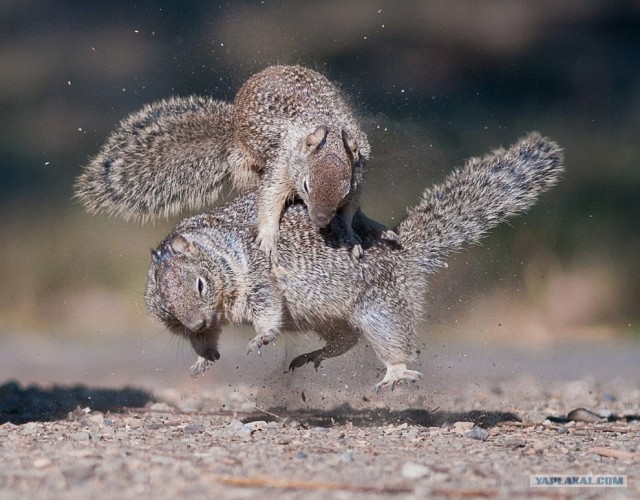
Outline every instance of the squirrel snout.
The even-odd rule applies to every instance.
[[[206,321],[204,320],[197,320],[188,325],[187,324],[187,328],[193,332],[199,332],[205,329],[206,327]]]
[[[310,218],[315,225],[321,229],[326,227],[334,216],[335,212],[320,211],[320,212],[310,214]]]
[[[189,330],[195,333],[201,332],[214,325],[214,321],[210,322],[205,318],[197,318],[192,321],[188,324],[184,324]]]

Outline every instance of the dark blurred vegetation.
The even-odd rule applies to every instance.
[[[375,152],[362,203],[370,214],[392,225],[423,190],[468,157],[514,141],[526,131],[541,130],[565,147],[567,171],[564,181],[527,215],[496,231],[483,246],[456,256],[448,270],[434,278],[431,314],[446,321],[471,313],[491,325],[529,322],[558,336],[564,327],[582,332],[639,333],[640,306],[640,2],[607,0],[393,1],[376,0],[192,2],[113,1],[80,3],[69,1],[3,0],[0,11],[0,201],[2,207],[0,255],[0,332],[21,329],[52,331],[129,329],[133,318],[144,317],[142,297],[149,249],[167,232],[172,222],[147,228],[84,214],[71,199],[73,179],[119,120],[148,102],[175,94],[201,93],[229,100],[248,75],[273,63],[300,63],[322,71],[342,86],[361,115]]]

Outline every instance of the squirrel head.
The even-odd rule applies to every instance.
[[[166,241],[156,250],[152,250],[152,261],[148,274],[147,290],[145,295],[150,313],[164,323],[171,332],[188,339],[197,354],[210,361],[219,359],[217,344],[222,316],[222,302],[220,280],[206,265],[206,260],[201,258],[197,245],[179,233]]]
[[[316,226],[323,228],[327,226],[339,208],[346,203],[347,198],[352,190],[354,164],[360,160],[357,142],[344,130],[340,131],[321,125],[306,137],[304,144],[305,151],[308,155],[308,174],[299,180],[300,186],[296,186],[297,192],[307,206],[310,218]]]

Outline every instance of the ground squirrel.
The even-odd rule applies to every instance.
[[[476,242],[493,226],[532,205],[538,196],[556,183],[562,170],[562,155],[556,144],[533,132],[507,150],[500,149],[482,158],[473,158],[439,185],[427,190],[419,204],[411,209],[397,228],[402,248],[379,240],[364,242],[367,251],[359,263],[340,257],[339,250],[326,245],[309,220],[303,204],[292,204],[283,215],[278,246],[280,265],[271,267],[256,243],[258,224],[256,214],[259,194],[251,192],[211,212],[184,219],[152,254],[146,296],[149,311],[173,332],[189,339],[199,357],[191,372],[198,374],[219,357],[217,344],[222,325],[252,323],[257,334],[249,345],[249,351],[273,341],[281,330],[314,330],[325,339],[326,345],[321,349],[298,356],[290,364],[291,370],[310,362],[317,366],[324,360],[345,353],[362,337],[369,341],[387,369],[385,377],[376,385],[377,389],[404,380],[416,380],[423,375],[406,367],[416,357],[415,332],[423,307],[427,276],[445,263],[444,258],[467,242]]]
[[[280,218],[287,203],[297,196],[307,204],[309,216],[316,226],[324,229],[336,213],[343,219],[344,237],[354,257],[362,256],[362,248],[352,230],[352,219],[357,216],[356,226],[391,240],[396,240],[396,234],[365,217],[358,209],[358,197],[366,160],[370,155],[370,147],[350,108],[336,86],[319,73],[299,66],[272,66],[254,75],[242,85],[232,104],[201,97],[171,98],[147,106],[122,121],[76,181],[76,195],[91,212],[105,212],[143,220],[177,213],[181,210],[199,208],[216,200],[226,178],[240,191],[259,186],[258,215],[259,227],[258,242],[275,263]]]

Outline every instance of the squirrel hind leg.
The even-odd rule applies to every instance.
[[[359,308],[352,317],[365,337],[373,348],[377,356],[386,365],[386,375],[374,388],[376,392],[387,386],[395,387],[401,380],[418,381],[423,376],[420,372],[406,369],[407,363],[415,360],[420,353],[415,344],[415,320],[411,305],[399,299],[395,284],[391,282],[384,297],[378,296],[376,287],[371,289],[371,294],[367,296],[363,302],[367,306]]]
[[[348,328],[340,329],[330,334],[323,333],[322,335],[327,341],[326,345],[320,349],[297,356],[289,363],[289,371],[294,371],[295,368],[299,368],[308,363],[312,363],[317,370],[319,366],[324,360],[339,356],[345,353],[357,344],[358,340],[358,336],[356,332]]]
[[[381,381],[374,386],[374,391],[379,392],[382,388],[390,386],[392,389],[402,381],[416,382],[417,381],[424,378],[424,376],[421,372],[414,370],[408,370],[405,363],[386,363],[386,368],[387,368],[385,376],[382,381]]]
[[[300,368],[309,363],[313,363],[315,369],[317,370],[323,360],[327,359],[323,355],[323,348],[317,350],[297,356],[289,363],[288,371],[293,372],[296,368]]]

